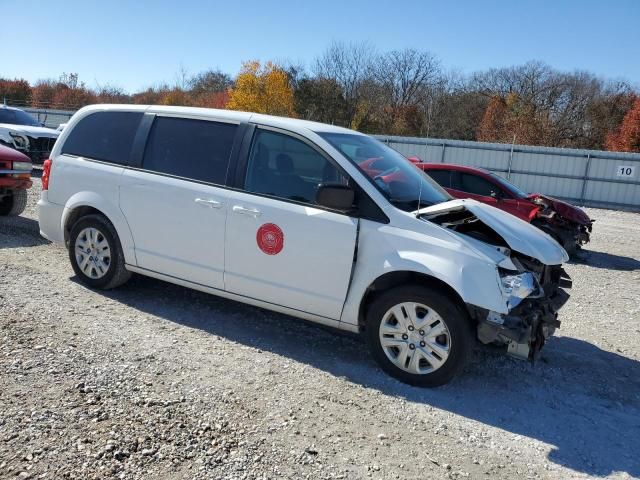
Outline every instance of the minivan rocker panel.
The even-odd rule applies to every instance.
[[[552,238],[514,216],[472,200],[454,200],[425,174],[392,149],[365,135],[338,127],[311,122],[246,113],[194,108],[101,105],[82,108],[67,124],[45,165],[42,197],[38,203],[41,235],[67,246],[72,267],[80,280],[91,288],[114,288],[128,281],[131,271],[353,332],[363,332],[375,359],[386,372],[407,383],[431,387],[448,382],[462,367],[475,339],[502,346],[512,355],[533,360],[559,323],[556,313],[569,296],[563,290],[572,284],[561,266],[569,256]],[[350,198],[355,198],[352,207],[336,208]],[[320,186],[333,195],[316,196]]]

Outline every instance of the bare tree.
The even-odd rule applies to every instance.
[[[188,80],[188,85],[190,88],[192,93],[196,95],[210,93],[224,92],[233,85],[233,81],[229,75],[223,72],[219,70],[207,70],[199,73]]]
[[[347,108],[348,124],[352,124],[358,113],[358,104],[366,93],[365,83],[372,78],[372,68],[375,50],[369,43],[355,43],[347,44],[339,42],[333,42],[321,56],[317,58],[314,67],[314,72],[317,77],[334,80],[342,89]]]
[[[181,63],[178,69],[175,74],[175,88],[183,91],[188,89],[189,83],[189,73],[187,68]]]
[[[390,94],[390,104],[395,107],[418,105],[424,101],[430,88],[435,88],[441,79],[441,68],[440,63],[432,53],[412,49],[390,51],[380,55],[377,60],[374,72],[374,76],[379,83],[387,88]]]

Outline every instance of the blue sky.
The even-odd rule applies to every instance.
[[[380,50],[399,49],[407,47],[428,50],[437,55],[445,68],[463,73],[495,67],[515,65],[537,58],[561,70],[585,69],[605,77],[625,79],[640,87],[640,0],[524,1],[351,1],[347,0],[297,1],[207,1],[203,0],[157,1],[0,0],[0,44],[3,52],[0,61],[0,77],[21,77],[33,82],[41,78],[56,78],[63,72],[76,72],[90,86],[109,84],[133,91],[164,82],[173,83],[181,66],[192,74],[213,66],[235,75],[244,59],[287,59],[308,64],[332,41],[369,41]]]

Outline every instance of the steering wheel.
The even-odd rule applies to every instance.
[[[380,173],[373,177],[374,182],[382,191],[388,193],[386,194],[391,194],[390,186],[384,181],[383,177],[391,174],[397,171],[398,169],[397,167],[393,167]]]

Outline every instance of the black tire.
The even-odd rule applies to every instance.
[[[70,233],[69,250],[69,257],[74,271],[82,283],[92,288],[99,289],[112,289],[122,285],[128,281],[131,276],[131,272],[126,269],[121,245],[116,230],[108,219],[102,215],[98,214],[92,214],[80,218],[73,226]],[[82,232],[88,228],[93,228],[97,230],[107,243],[110,251],[108,266],[105,273],[99,278],[93,278],[85,273],[78,263],[78,258],[76,254],[77,243]]]
[[[12,194],[5,196],[0,201],[0,216],[18,216],[25,210],[27,203],[28,195],[27,190],[23,189],[12,191]]]
[[[579,250],[580,246],[574,239],[570,239],[565,241],[562,245],[565,250],[569,256],[570,258],[574,258]]]
[[[546,233],[559,243],[565,250],[569,256],[573,258],[577,253],[580,247],[580,246],[572,236],[568,235],[563,235],[559,232],[556,231],[553,227],[539,223],[540,222],[533,222],[532,224],[541,230]]]
[[[407,285],[394,288],[383,293],[374,300],[368,309],[365,334],[373,357],[383,370],[400,381],[411,385],[423,387],[436,387],[447,383],[463,368],[467,358],[474,345],[469,315],[446,295],[431,288],[414,285]],[[406,371],[395,365],[387,356],[382,346],[380,338],[380,326],[387,312],[393,307],[404,302],[415,302],[429,307],[439,315],[449,332],[449,338],[448,342],[449,350],[448,356],[443,364],[431,372],[418,374]]]

